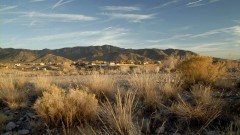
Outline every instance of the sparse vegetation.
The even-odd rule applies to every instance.
[[[116,99],[116,103],[113,104],[108,101],[104,103],[102,103],[101,116],[102,120],[104,123],[107,129],[105,130],[109,131],[111,129],[118,134],[124,135],[126,134],[130,135],[139,134],[140,132],[140,127],[138,127],[134,124],[133,119],[134,121],[133,116],[134,112],[136,103],[135,102],[135,93],[128,92],[125,96],[122,96],[119,91],[118,91],[115,97]]]
[[[137,91],[137,95],[142,98],[146,106],[154,106],[159,102],[161,98],[159,94],[159,87],[157,81],[157,76],[156,76],[152,74],[147,74],[143,73],[141,74],[133,74],[129,75],[129,79],[128,80],[131,85],[132,85],[133,89],[135,89]]]
[[[221,111],[221,109],[223,105],[221,101],[213,98],[212,96],[212,92],[210,87],[208,87],[200,85],[196,85],[192,87],[193,100],[195,100],[191,103],[190,103],[186,101],[179,95],[179,101],[176,103],[172,104],[171,108],[170,109],[171,111],[181,117],[185,118],[189,120],[193,120],[201,122],[205,124],[206,123],[210,124],[209,123],[218,117]]]
[[[23,127],[28,127],[30,133],[45,134],[128,134],[132,135],[137,134],[172,134],[176,133],[185,134],[208,134],[208,131],[216,131],[216,133],[227,134],[231,135],[239,133],[239,124],[238,120],[239,108],[239,77],[237,73],[227,71],[226,75],[222,76],[225,72],[223,64],[213,63],[212,58],[199,56],[195,56],[184,61],[178,66],[175,72],[175,67],[180,63],[176,62],[172,67],[170,62],[171,71],[160,70],[161,65],[123,65],[125,69],[121,71],[121,67],[109,69],[114,71],[109,72],[108,69],[101,70],[103,68],[92,67],[88,69],[81,69],[82,75],[74,75],[67,70],[46,71],[33,73],[21,71],[15,72],[8,70],[0,77],[0,115],[1,133],[7,132],[6,127],[9,122],[13,122],[18,126],[10,130],[14,133]],[[61,66],[52,64],[52,66],[61,67]]]
[[[13,109],[21,108],[26,106],[27,98],[27,92],[24,88],[25,84],[25,82],[24,78],[20,77],[13,78],[12,76],[8,77],[4,76],[6,77],[0,77],[0,98],[1,102],[3,102],[8,105],[8,107],[12,108]]]
[[[68,127],[72,127],[75,126],[80,123],[93,119],[97,114],[98,101],[93,94],[89,94],[88,92],[81,90],[75,89],[71,89],[67,92],[62,89],[57,87],[58,86],[53,85],[50,90],[46,91],[43,92],[43,96],[38,99],[34,105],[34,108],[40,116],[42,118],[49,124],[54,123],[55,127],[60,125]]]
[[[104,75],[94,74],[89,76],[88,76],[83,83],[89,88],[89,90],[96,94],[97,96],[103,99],[105,99],[105,96],[109,98],[113,97],[115,93],[116,88],[114,87],[115,83],[115,79],[110,75]]]

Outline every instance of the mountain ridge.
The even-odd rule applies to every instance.
[[[164,49],[166,50],[153,48],[154,49],[145,48],[147,49],[127,49],[114,46],[110,45],[103,45],[101,46],[85,46],[81,47],[81,46],[61,48],[59,49],[48,49],[36,50],[24,49],[4,48],[0,48],[0,62],[36,62],[37,60],[43,62],[51,61],[51,59],[53,59],[59,62],[59,61],[63,62],[64,61],[70,61],[68,60],[75,61],[81,60],[83,59],[89,61],[97,60],[110,61],[125,61],[129,60],[138,61],[156,61],[163,60],[170,56],[174,56],[179,57],[181,58],[186,57],[189,55],[199,55],[195,53],[190,51],[177,49]],[[39,59],[44,56],[46,57],[39,60]]]

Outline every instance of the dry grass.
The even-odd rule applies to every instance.
[[[143,100],[145,104],[145,105],[150,106],[154,106],[161,98],[161,96],[159,94],[159,87],[157,81],[157,76],[156,76],[152,74],[148,74],[142,73],[144,74],[132,74],[130,75],[128,80],[129,82],[137,92],[138,96],[140,96]]]
[[[0,100],[6,104],[7,104],[9,108],[14,109],[21,108],[26,106],[27,98],[27,92],[24,88],[24,87],[26,83],[25,79],[22,77],[17,77],[13,78],[12,76],[8,77],[4,76],[3,78],[3,75],[0,79]]]
[[[178,103],[173,103],[170,109],[171,111],[179,116],[188,120],[195,120],[205,124],[208,124],[217,117],[218,117],[221,111],[222,107],[222,102],[212,97],[212,92],[210,87],[206,87],[201,85],[197,85],[192,88],[192,93],[194,97],[194,100],[192,104],[185,101],[184,100],[184,99],[180,97]]]
[[[52,83],[52,81],[49,77],[45,76],[38,76],[34,79],[34,83],[35,89],[36,91],[42,93],[42,92],[47,90],[51,87]]]
[[[119,91],[118,92],[115,97],[116,99],[116,103],[113,104],[108,101],[109,102],[102,103],[101,114],[102,120],[106,126],[106,131],[109,131],[109,129],[113,129],[116,133],[117,134],[125,135],[126,134],[131,135],[138,134],[140,133],[139,128],[134,125],[133,120],[133,114],[135,106],[134,99],[135,101],[135,93],[131,93],[129,92],[124,96],[121,95]]]
[[[87,93],[86,91],[81,91],[77,89],[70,89],[68,93],[67,93],[62,89],[61,89],[56,86],[51,86],[51,90],[50,90],[43,92],[43,96],[38,99],[34,105],[34,108],[41,117],[49,124],[54,123],[55,126],[61,125],[67,127],[71,127],[75,126],[80,123],[86,121],[93,119],[97,114],[97,111],[98,101],[95,97],[95,95]]]
[[[213,59],[209,57],[201,56],[196,56],[189,58],[190,59],[184,61],[180,64],[178,68],[180,71],[182,75],[182,77],[187,85],[191,85],[199,83],[207,84],[211,84],[215,82],[218,78],[225,74],[225,68],[222,63],[213,64]]]
[[[168,81],[170,82],[161,83],[160,86],[159,84],[160,90],[162,94],[161,99],[162,97],[162,101],[173,100],[177,100],[178,98],[178,96],[182,89],[181,87],[182,85],[182,80],[178,77],[176,77],[173,82]]]
[[[83,82],[90,90],[91,91],[96,94],[99,99],[104,98],[105,98],[105,96],[108,98],[110,98],[114,96],[115,92],[114,83],[115,85],[115,80],[113,76],[109,75],[103,75],[96,74],[88,76],[84,82]]]

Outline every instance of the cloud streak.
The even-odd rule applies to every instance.
[[[101,9],[103,10],[112,11],[138,11],[142,9],[140,7],[132,6],[105,6]]]
[[[102,15],[104,15],[108,16],[113,19],[122,19],[126,20],[130,22],[136,22],[134,23],[139,22],[143,22],[141,21],[146,20],[153,19],[155,15],[156,14],[131,14],[115,13],[102,13]]]
[[[71,22],[88,21],[92,21],[97,19],[98,18],[94,17],[78,14],[64,14],[48,13],[32,12],[28,13],[24,12],[23,15],[24,13],[23,17],[26,17],[36,19],[40,19],[48,21],[49,19],[49,21],[64,22]]]
[[[186,6],[189,7],[196,7],[201,6],[206,4],[201,3],[204,1],[202,0],[198,0],[196,1],[187,3]]]
[[[180,0],[171,0],[173,1],[169,1],[158,6],[152,8],[152,9],[156,9],[166,7],[170,5],[178,3]]]
[[[13,6],[5,6],[2,8],[0,8],[0,12],[6,11],[17,8],[19,6],[15,5]]]
[[[65,4],[75,1],[73,0],[60,0],[52,6],[52,9],[54,9]]]

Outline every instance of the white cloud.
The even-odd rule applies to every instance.
[[[202,0],[198,0],[196,1],[187,3],[186,6],[189,7],[196,7],[201,6],[206,4],[201,3],[204,1]]]
[[[210,3],[212,3],[220,1],[221,0],[209,0]]]
[[[51,35],[47,35],[34,37],[27,39],[24,43],[26,44],[34,42],[35,43],[48,44],[53,42],[53,43],[61,45],[65,45],[65,47],[71,45],[73,46],[78,44],[83,45],[95,45],[110,44],[117,45],[128,42],[128,39],[124,38],[121,38],[125,35],[127,35],[127,32],[130,30],[123,28],[117,28],[109,27],[101,30],[91,31],[82,31],[66,33]]]
[[[17,8],[19,6],[14,5],[16,6],[2,6],[4,7],[0,8],[0,12],[1,12],[13,9]]]
[[[22,13],[24,17],[27,17],[35,19],[42,19],[48,21],[66,22],[70,22],[87,21],[92,21],[97,19],[97,18],[89,16],[78,14],[63,14],[49,13],[45,13],[35,12],[25,13],[26,12]]]
[[[217,34],[229,34],[237,36],[240,36],[240,25],[237,25],[235,26],[223,28],[212,30],[199,34],[197,34],[190,37],[195,38],[196,38],[209,36]]]
[[[171,0],[173,1],[169,1],[158,6],[152,8],[152,9],[156,9],[165,7],[179,2],[181,0]]]
[[[60,0],[52,6],[52,9],[56,8],[63,5],[71,2],[75,0]]]
[[[110,17],[114,19],[122,19],[132,22],[140,22],[144,20],[146,20],[153,19],[155,15],[156,14],[131,14],[115,13],[102,13],[102,15],[105,15]]]
[[[142,9],[140,7],[132,6],[105,6],[101,9],[103,10],[114,11],[137,11]]]

